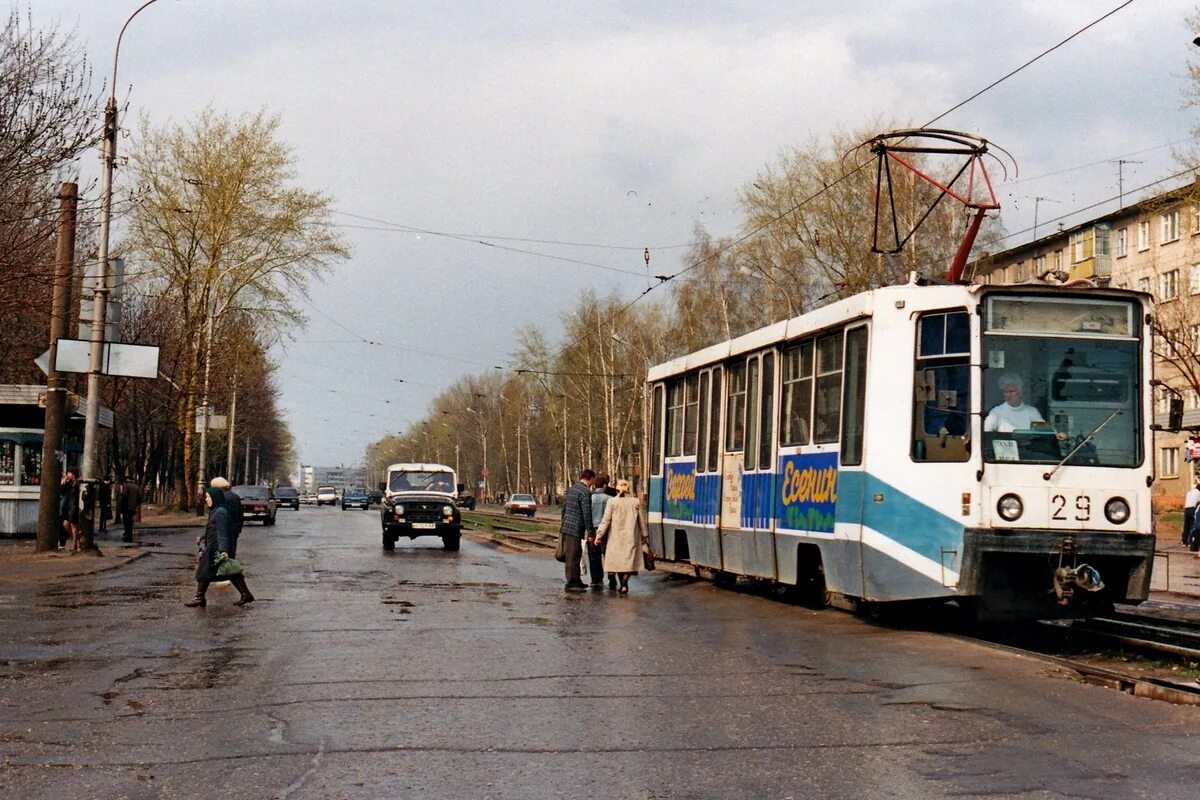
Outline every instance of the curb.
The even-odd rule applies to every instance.
[[[82,577],[108,572],[122,567],[128,564],[151,555],[151,550],[141,550],[133,555],[116,562],[105,564],[93,569],[80,572],[68,573],[63,574],[50,579]]]

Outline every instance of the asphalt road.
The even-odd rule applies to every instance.
[[[307,508],[281,513],[276,528],[247,527],[239,551],[258,602],[238,609],[232,589],[213,590],[206,609],[190,609],[193,530],[147,532],[154,555],[112,572],[45,585],[6,587],[0,598],[0,798],[942,798],[1194,798],[1200,783],[1200,712],[1078,683],[1040,663],[938,635],[878,628],[839,611],[816,612],[662,573],[635,577],[630,593],[563,594],[561,567],[545,554],[506,553],[465,539],[460,553],[443,552],[436,538],[380,549],[377,513]]]

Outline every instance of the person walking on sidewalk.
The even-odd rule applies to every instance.
[[[617,576],[620,584],[618,592],[627,595],[629,575],[637,574],[641,566],[643,546],[648,546],[646,527],[642,520],[640,504],[637,498],[632,495],[629,481],[622,479],[617,481],[617,496],[607,503],[604,516],[596,533],[596,541],[605,545],[604,569]]]
[[[113,481],[109,478],[104,478],[99,485],[99,494],[98,499],[100,512],[99,523],[99,532],[102,536],[107,533],[108,523],[113,517],[112,511],[113,491]]]
[[[207,526],[201,542],[198,564],[195,575],[197,583],[196,595],[184,605],[190,607],[206,607],[206,593],[210,583],[227,580],[241,593],[236,605],[246,605],[255,599],[249,590],[242,574],[223,576],[218,571],[220,564],[230,558],[228,551],[230,544],[230,520],[222,490],[209,487],[206,491],[205,502],[210,511]]]
[[[1182,533],[1182,543],[1186,546],[1190,544],[1192,537],[1192,531],[1195,525],[1195,520],[1197,505],[1200,504],[1200,480],[1197,480],[1185,495],[1184,506],[1184,521]]]
[[[581,579],[581,564],[584,538],[595,532],[591,522],[591,487],[596,474],[590,469],[581,470],[579,481],[568,489],[562,505],[560,531],[564,535],[566,591],[572,592],[587,591]]]
[[[122,542],[133,543],[133,530],[134,524],[141,500],[141,489],[131,476],[125,475],[120,490],[119,509],[123,526]]]
[[[69,540],[77,549],[78,535],[79,509],[78,486],[74,469],[68,468],[63,475],[60,485],[59,512],[60,523],[59,536],[59,545],[60,549],[64,548]]]
[[[606,506],[610,498],[617,495],[617,491],[611,487],[609,474],[601,472],[595,479],[591,496],[591,519],[593,530],[597,529],[603,519]],[[601,590],[605,571],[603,564],[604,547],[597,542],[594,535],[588,537],[587,552],[591,577],[591,589]],[[616,577],[611,572],[608,576],[608,583],[611,590],[617,589]]]

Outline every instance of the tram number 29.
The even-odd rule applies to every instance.
[[[1089,521],[1091,514],[1091,498],[1087,495],[1076,495],[1073,500],[1062,494],[1053,494],[1051,498],[1051,520],[1067,521],[1071,519],[1082,522]]]

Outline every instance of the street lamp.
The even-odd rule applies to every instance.
[[[112,183],[118,131],[118,115],[116,99],[117,69],[122,38],[128,26],[139,13],[158,0],[147,0],[126,19],[119,33],[114,53],[112,79],[105,112],[101,156],[102,160],[101,201],[99,228],[98,269],[93,290],[94,298],[87,384],[88,398],[85,420],[83,452],[81,458],[81,478],[88,490],[84,505],[84,549],[95,549],[92,535],[93,505],[96,492],[91,490],[96,486],[96,456],[102,383],[102,363],[107,310],[109,263],[109,249],[112,203]]]

